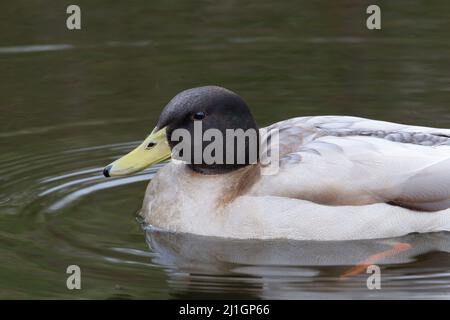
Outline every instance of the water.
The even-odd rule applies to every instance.
[[[158,167],[132,177],[107,180],[100,175],[102,167],[131,149],[152,130],[164,104],[180,90],[200,85],[217,84],[235,90],[247,99],[260,126],[298,115],[345,114],[420,125],[450,127],[450,40],[448,35],[450,3],[426,3],[422,1],[377,1],[382,9],[382,30],[373,32],[364,28],[368,1],[283,1],[227,2],[205,1],[134,1],[130,4],[80,0],[76,2],[82,9],[82,31],[70,32],[65,27],[65,6],[51,1],[17,1],[8,3],[0,13],[0,182],[0,298],[227,298],[448,298],[450,293],[450,234],[411,235],[400,239],[345,242],[237,241],[162,233],[156,230],[143,230],[136,218],[147,183]],[[353,267],[374,254],[391,250],[398,242],[409,243],[410,249],[386,256],[378,261],[382,274],[382,290],[367,290],[367,274]],[[73,264],[80,265],[82,272],[82,290],[69,291],[66,287],[66,267]]]

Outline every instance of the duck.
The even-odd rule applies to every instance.
[[[165,163],[151,180],[146,190],[140,214],[146,225],[168,232],[237,239],[280,239],[326,241],[391,238],[417,233],[450,231],[450,129],[443,129],[408,125],[350,116],[303,116],[289,119],[259,128],[246,102],[237,93],[219,86],[203,86],[182,91],[172,98],[163,109],[151,134],[134,150],[106,166],[103,171],[105,177],[113,177],[133,174],[161,162]],[[214,139],[197,139],[194,134],[200,125],[200,134],[209,130],[227,137],[228,132],[257,132],[257,157],[253,156],[253,139],[244,139],[238,151],[235,145],[222,143],[216,150],[220,160],[230,154],[231,161],[195,160],[195,150],[206,152]],[[181,140],[179,132],[189,133]],[[187,142],[184,149],[179,147],[182,142]],[[268,154],[273,156],[267,161]]]

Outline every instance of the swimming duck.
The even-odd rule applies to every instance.
[[[168,159],[173,158],[159,170],[147,187],[141,214],[145,221],[154,227],[167,231],[211,236],[246,239],[350,240],[395,237],[417,232],[450,231],[450,130],[406,125],[347,116],[314,116],[293,118],[273,124],[265,128],[258,127],[245,101],[234,92],[217,86],[207,86],[186,90],[178,94],[165,106],[153,131],[136,149],[106,167],[103,172],[106,177],[131,174]],[[228,129],[257,130],[258,134],[258,145],[269,141],[266,153],[277,152],[278,158],[276,171],[264,175],[267,166],[259,157],[250,161],[249,152],[250,144],[246,142],[244,161],[228,163],[210,163],[181,160],[173,156],[178,143],[174,137],[177,129],[184,129],[191,134],[200,122],[203,130],[214,129],[225,136]],[[193,148],[207,149],[205,141],[199,143],[191,141]],[[237,153],[224,144],[224,154]]]

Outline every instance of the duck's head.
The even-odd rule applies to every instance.
[[[152,165],[168,159],[172,157],[181,159],[194,171],[206,174],[213,174],[224,173],[238,169],[255,162],[254,152],[257,160],[259,142],[258,127],[245,101],[237,94],[224,88],[216,86],[206,86],[186,90],[178,94],[164,107],[156,126],[148,137],[135,149],[126,155],[107,166],[103,172],[106,177],[126,175],[140,171]],[[246,134],[243,147],[236,143],[230,144],[230,140],[225,138],[232,132]],[[221,147],[213,151],[215,160],[222,157],[221,161],[215,161],[205,160],[202,155],[211,154],[212,142],[221,143]],[[218,141],[216,137],[219,133],[223,137],[223,141]],[[180,151],[181,142],[186,148]],[[179,133],[188,133],[188,135],[183,135]],[[192,152],[186,152],[189,148]],[[250,134],[254,132],[254,137]]]

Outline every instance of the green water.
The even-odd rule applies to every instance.
[[[17,0],[6,3],[0,13],[0,298],[174,298],[178,297],[235,298],[347,298],[450,297],[450,238],[449,234],[415,235],[398,240],[412,244],[412,249],[379,262],[382,269],[382,290],[367,290],[365,273],[342,280],[341,274],[371,254],[389,249],[390,243],[383,240],[339,243],[234,241],[143,231],[136,219],[148,181],[158,168],[153,168],[135,177],[107,180],[101,174],[102,167],[133,148],[154,127],[161,109],[173,95],[186,88],[209,84],[221,85],[237,92],[247,100],[260,126],[295,116],[328,114],[351,115],[405,123],[448,128],[450,123],[450,1],[376,1],[382,10],[382,31],[370,31],[365,28],[365,10],[370,1],[173,1],[75,1],[82,9],[82,31],[68,31],[65,25],[67,1],[38,0],[34,1]],[[66,267],[73,264],[80,265],[82,272],[82,290],[66,289]]]

